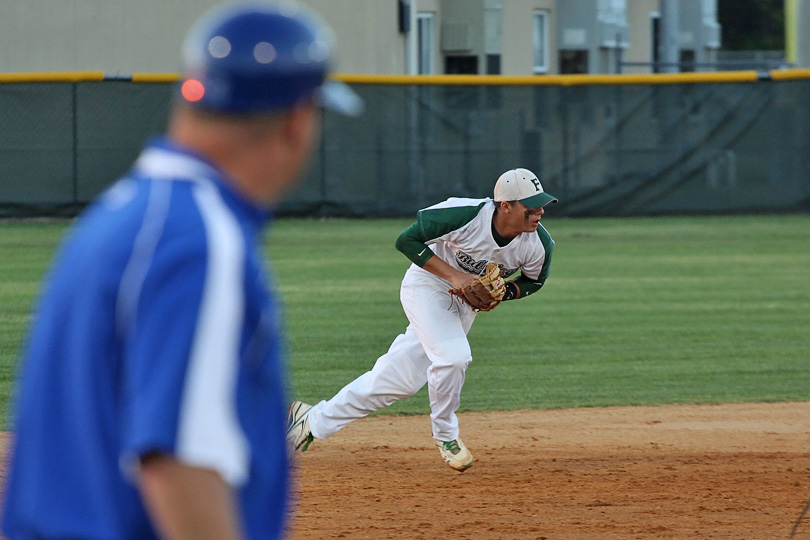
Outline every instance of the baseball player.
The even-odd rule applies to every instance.
[[[288,463],[285,442],[286,387],[279,306],[265,272],[261,233],[272,208],[297,177],[313,145],[320,117],[317,102],[347,113],[358,113],[359,99],[349,89],[326,82],[332,48],[328,30],[314,14],[272,2],[227,5],[212,10],[191,29],[184,44],[185,75],[172,111],[167,136],[150,141],[132,168],[83,213],[61,247],[45,285],[25,347],[16,404],[15,434],[1,530],[9,540],[89,539],[276,539],[282,536],[288,496]]]
[[[467,333],[479,312],[491,309],[501,302],[527,297],[541,288],[548,277],[554,242],[540,222],[547,204],[558,200],[545,192],[536,175],[527,169],[520,168],[504,172],[495,183],[494,199],[452,198],[418,212],[416,221],[398,236],[396,246],[412,263],[402,281],[400,299],[410,324],[394,341],[386,354],[379,357],[372,369],[344,387],[331,399],[312,406],[298,401],[292,403],[288,415],[288,443],[292,451],[305,450],[315,438],[326,439],[352,421],[413,394],[428,383],[433,438],[442,457],[450,467],[462,472],[473,464],[473,457],[460,438],[457,411],[466,370],[472,359]],[[502,279],[496,287],[480,287],[488,296],[492,288],[498,292],[478,303],[466,303],[487,270],[497,264],[492,282]],[[517,275],[516,279],[501,281]]]

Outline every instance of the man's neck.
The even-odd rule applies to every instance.
[[[502,214],[496,209],[492,219],[492,227],[491,227],[493,238],[500,247],[507,245],[511,240],[517,236],[517,233],[513,233],[504,227],[503,219],[498,219],[502,217]]]

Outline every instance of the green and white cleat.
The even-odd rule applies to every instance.
[[[460,472],[464,471],[473,465],[473,457],[460,438],[449,441],[442,441],[434,439],[435,443],[439,450],[440,454],[446,463],[452,468]]]
[[[314,438],[309,427],[308,417],[312,406],[299,401],[294,401],[290,406],[288,413],[286,437],[289,454],[292,456],[299,449],[303,452],[307,449],[312,442]]]

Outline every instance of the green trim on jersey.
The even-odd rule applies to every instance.
[[[476,219],[485,204],[493,204],[488,200],[468,200],[458,200],[459,206],[442,206],[423,209],[417,213],[417,220],[400,234],[396,241],[396,248],[420,268],[436,254],[426,244],[459,229]],[[550,235],[543,225],[539,224],[536,232],[545,251],[545,258],[538,276],[534,279],[521,273],[512,281],[519,291],[517,298],[525,298],[542,288],[550,273],[550,267],[554,243]],[[499,247],[504,247],[511,242],[500,236],[493,226],[491,230],[493,239]],[[446,202],[453,205],[452,199]]]
[[[419,267],[423,267],[426,262],[436,254],[420,239],[418,223],[415,222],[407,228],[397,237],[395,245],[396,249],[403,253],[408,259]]]
[[[493,219],[491,226],[491,232],[494,242],[500,247],[505,247],[511,242],[512,238],[508,239],[504,237],[498,232]]]
[[[508,298],[511,300],[524,298],[538,291],[544,284],[550,273],[550,266],[554,242],[547,230],[539,223],[537,233],[546,252],[543,266],[537,279],[533,279],[522,274],[510,281],[518,287],[519,295],[513,298]]]
[[[417,221],[403,231],[396,240],[396,248],[415,264],[421,268],[435,253],[427,247],[428,242],[460,228],[475,219],[481,209],[489,200],[476,205],[439,208],[429,208],[420,210],[417,214]]]
[[[450,232],[461,228],[476,217],[484,205],[490,203],[490,201],[485,201],[473,206],[459,206],[439,208],[428,208],[420,210],[417,214],[417,222],[421,235],[425,242],[438,238]]]
[[[546,252],[544,262],[540,274],[535,282],[541,287],[549,276],[552,254],[554,246],[554,242],[550,235],[543,225],[539,224],[537,229],[537,233]]]

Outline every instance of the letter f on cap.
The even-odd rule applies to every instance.
[[[542,185],[536,175],[528,169],[518,168],[507,171],[500,176],[497,181],[494,190],[494,200],[498,202],[507,201],[518,201],[530,208],[540,208],[551,202],[558,202],[556,197],[544,192]]]

